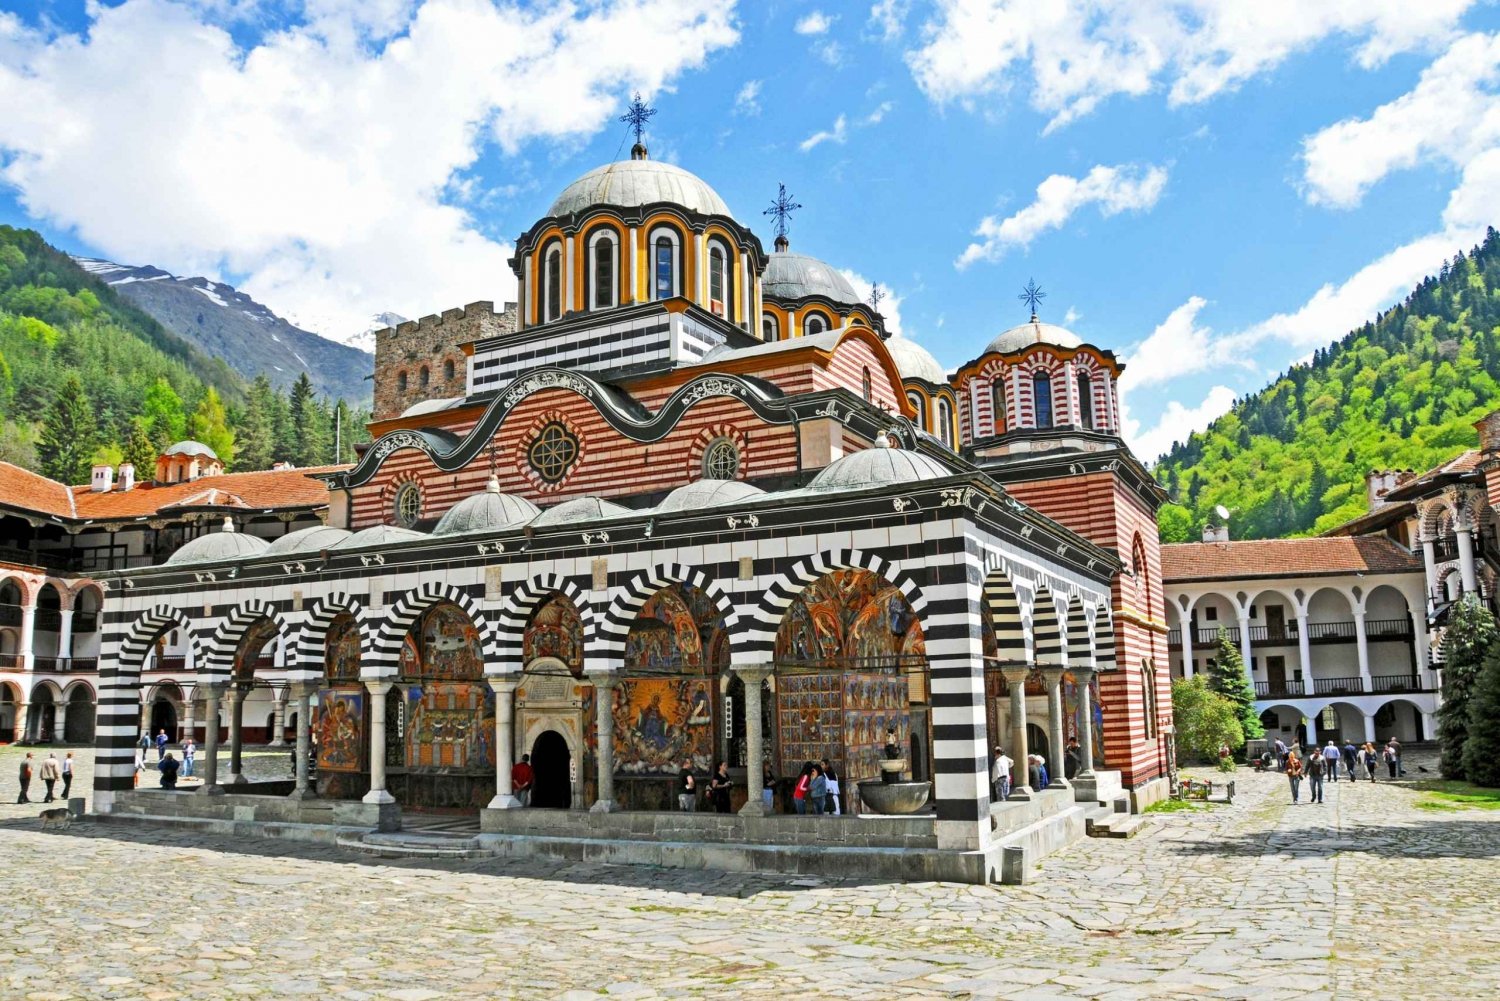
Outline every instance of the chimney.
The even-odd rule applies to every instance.
[[[112,489],[114,472],[113,467],[108,464],[96,464],[92,467],[91,492],[107,492]]]
[[[1204,525],[1202,532],[1202,541],[1206,543],[1222,542],[1226,543],[1230,541],[1228,525],[1209,522]]]
[[[296,468],[292,462],[283,460],[272,463],[271,471],[284,471],[294,469]]]
[[[129,463],[122,463],[119,468],[119,478],[118,489],[121,491],[128,491],[134,488],[135,482],[135,470],[133,464]]]
[[[1368,509],[1373,512],[1387,506],[1386,495],[1400,484],[1402,477],[1398,470],[1372,470],[1366,474]]]
[[[1476,422],[1474,426],[1478,431],[1481,452],[1487,455],[1500,452],[1500,409],[1489,413]]]

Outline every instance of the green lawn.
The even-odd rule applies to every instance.
[[[1420,809],[1438,811],[1449,811],[1469,808],[1500,810],[1500,789],[1479,787],[1466,782],[1446,780],[1431,780],[1414,783],[1413,787],[1426,794],[1415,805]]]

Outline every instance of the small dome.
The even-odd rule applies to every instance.
[[[566,525],[632,513],[629,508],[595,497],[581,497],[558,504],[543,511],[530,523],[531,527],[536,528]]]
[[[813,493],[828,493],[858,490],[900,483],[920,482],[952,476],[955,472],[936,460],[918,452],[890,447],[883,434],[874,446],[836,460],[817,474],[805,489]]]
[[[433,530],[433,536],[442,536],[501,530],[519,527],[533,520],[539,513],[539,509],[527,499],[500,492],[498,477],[491,476],[484,491],[457,503],[444,514]]]
[[[937,385],[941,385],[947,383],[947,374],[942,366],[930,352],[914,341],[899,335],[893,335],[883,342],[902,378],[920,378]]]
[[[669,203],[703,214],[730,217],[731,213],[722,198],[704,181],[688,171],[668,163],[641,158],[615,162],[590,170],[565,188],[548,211],[548,217],[564,216],[598,205],[606,205],[630,208],[656,203]]]
[[[205,456],[217,460],[218,456],[213,449],[203,443],[193,440],[185,440],[169,446],[162,454],[169,455]]]
[[[264,554],[268,556],[277,556],[297,553],[318,552],[333,548],[352,534],[346,530],[326,525],[318,525],[289,533],[270,542]]]
[[[226,516],[222,530],[206,534],[190,541],[179,547],[165,562],[166,566],[193,563],[224,562],[243,559],[263,554],[268,547],[267,542],[262,538],[235,531],[233,527],[232,519]]]
[[[658,512],[663,513],[701,509],[763,495],[764,491],[750,484],[737,480],[706,479],[695,481],[674,490],[654,509]]]
[[[1034,345],[1049,345],[1067,348],[1075,348],[1082,345],[1082,340],[1070,331],[1060,326],[1041,322],[1033,316],[1031,321],[1006,330],[994,338],[987,346],[984,353],[1010,353],[1023,350]]]
[[[853,287],[840,272],[827,263],[811,257],[786,251],[777,251],[770,255],[761,283],[764,296],[787,300],[796,300],[811,296],[823,296],[839,304],[856,305],[862,301]]]
[[[429,538],[424,533],[387,525],[378,525],[354,533],[331,547],[335,550],[345,550],[396,545]]]

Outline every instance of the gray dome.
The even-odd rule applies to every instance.
[[[222,530],[206,534],[190,541],[180,547],[165,561],[166,565],[233,561],[261,555],[269,546],[262,538],[235,531],[232,524],[232,519],[226,516]]]
[[[395,545],[428,538],[424,533],[387,525],[378,525],[354,533],[330,548],[337,550],[344,550]]]
[[[270,542],[264,554],[268,556],[277,556],[298,553],[317,552],[333,548],[352,534],[346,530],[326,525],[318,525],[292,532]]]
[[[813,493],[829,493],[858,490],[901,483],[919,482],[953,476],[954,472],[933,458],[910,450],[892,448],[883,440],[875,446],[835,460],[818,473],[805,489]]]
[[[708,479],[695,481],[672,491],[654,510],[662,513],[692,510],[730,503],[765,494],[762,489],[738,480],[727,480]]]
[[[186,455],[190,456],[199,455],[211,458],[218,459],[216,452],[208,446],[195,440],[185,440],[169,446],[162,455]]]
[[[899,335],[893,335],[883,342],[902,378],[920,378],[934,384],[941,385],[947,383],[947,374],[942,366],[931,353],[914,341]]]
[[[534,528],[566,525],[632,513],[629,508],[595,497],[581,497],[558,504],[543,511],[529,524]]]
[[[786,251],[778,251],[769,255],[767,267],[762,278],[763,295],[784,300],[795,300],[819,294],[839,304],[856,305],[862,301],[852,285],[832,266],[815,258]]]
[[[1067,348],[1080,347],[1083,342],[1079,337],[1062,327],[1040,322],[1034,317],[1031,321],[1006,330],[994,338],[986,348],[984,353],[1009,353],[1023,350],[1035,345],[1049,345]]]
[[[549,216],[563,216],[599,205],[635,207],[661,202],[670,203],[703,214],[731,217],[729,209],[720,196],[704,181],[686,170],[671,164],[642,158],[615,162],[594,169],[584,174],[565,188],[548,211]]]
[[[457,503],[444,514],[433,530],[433,536],[442,536],[509,529],[521,526],[538,516],[540,510],[527,499],[500,492],[498,478],[491,476],[484,491]]]

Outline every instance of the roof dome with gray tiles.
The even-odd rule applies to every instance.
[[[519,527],[531,521],[539,515],[540,509],[525,498],[501,492],[498,477],[490,476],[484,491],[459,502],[445,513],[433,530],[433,535],[442,536],[501,530]]]
[[[721,197],[701,178],[675,165],[642,157],[606,164],[589,171],[568,185],[554,202],[547,214],[554,217],[569,215],[600,205],[631,208],[658,203],[670,203],[702,214],[732,217],[730,210]]]
[[[348,530],[326,525],[318,525],[291,532],[270,542],[265,551],[265,555],[286,555],[296,553],[318,552],[323,550],[330,549],[351,536]]]
[[[227,562],[261,555],[268,549],[268,543],[264,539],[236,531],[230,518],[226,516],[222,530],[209,533],[189,541],[179,548],[164,562],[168,565],[192,563]]]
[[[537,528],[562,526],[632,513],[629,508],[595,497],[587,496],[573,499],[545,509],[530,523],[530,527]]]
[[[762,289],[765,296],[786,300],[794,300],[820,295],[838,304],[857,305],[862,301],[854,288],[840,272],[825,262],[809,256],[780,250],[769,255],[766,271],[762,278]]]
[[[663,513],[701,509],[752,498],[764,494],[763,490],[750,484],[737,480],[706,479],[696,481],[675,489],[656,507],[655,511]]]
[[[888,440],[882,433],[875,446],[835,460],[818,473],[804,490],[815,493],[828,493],[852,491],[903,483],[912,483],[944,478],[954,475],[954,471],[929,456],[909,450],[892,448]]]

